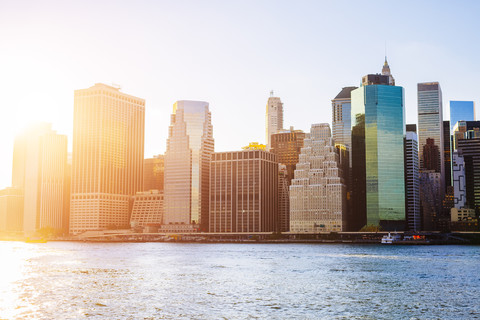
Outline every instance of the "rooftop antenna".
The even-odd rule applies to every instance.
[[[270,97],[274,97],[274,92],[272,89],[270,92]]]
[[[385,50],[384,48],[385,52],[385,62],[387,59],[387,42],[385,39]]]

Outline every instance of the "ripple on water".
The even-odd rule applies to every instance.
[[[85,244],[62,242],[55,242],[39,246],[20,247],[7,243],[0,244],[1,255],[13,257],[10,263],[14,266],[0,286],[2,297],[10,297],[11,304],[0,304],[0,318],[53,319],[67,318],[156,319],[267,319],[431,319],[471,319],[479,316],[479,307],[474,303],[480,291],[480,278],[472,275],[478,274],[478,262],[480,247],[441,246],[389,248],[382,246],[271,244],[231,244],[171,244],[155,243],[133,244]]]

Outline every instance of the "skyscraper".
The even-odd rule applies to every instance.
[[[290,187],[290,231],[298,233],[322,232],[335,232],[344,231],[345,226],[346,196],[346,188],[342,178],[342,171],[339,167],[339,156],[336,151],[328,124],[313,124],[309,133],[304,140],[304,146],[301,151],[294,178]]]
[[[23,233],[24,198],[23,189],[13,187],[0,190],[0,232],[19,233]]]
[[[357,87],[344,87],[337,95],[332,101],[332,129],[333,139],[336,144],[341,144],[349,148],[351,147],[351,91],[357,89]]]
[[[120,92],[119,88],[98,83],[91,87],[75,91],[74,104],[74,121],[72,167],[70,233],[76,234],[89,230],[104,229],[108,227],[121,227],[129,225],[129,206],[130,197],[143,188],[144,134],[145,112],[145,100]]]
[[[385,60],[384,65],[383,65],[381,74],[389,77],[389,85],[394,86],[395,86],[395,81],[391,73],[390,68],[387,61],[387,57],[385,55]]]
[[[148,158],[144,160],[144,181],[143,190],[145,191],[154,190],[158,190],[163,192],[164,188],[164,155],[157,155],[152,158]]]
[[[274,97],[272,90],[271,95],[267,101],[266,110],[266,137],[267,151],[269,151],[271,147],[271,136],[279,131],[283,129],[283,104],[279,97]]]
[[[241,150],[243,151],[224,152],[214,153],[212,157],[210,181],[210,209],[209,232],[268,232],[277,231],[278,227],[278,167],[277,156],[270,152],[259,150]]]
[[[420,83],[417,85],[418,93],[418,128],[419,148],[420,170],[434,170],[444,176],[444,153],[440,151],[443,150],[443,116],[442,93],[440,86],[438,82],[430,82],[428,83]],[[439,150],[437,155],[438,159],[434,161],[439,165],[434,168],[427,168],[424,162],[425,158],[423,154],[425,148],[424,147],[427,143],[427,139],[431,139],[431,145],[435,146]],[[428,151],[432,149],[431,147],[427,147]]]
[[[287,172],[288,186],[290,183],[293,178],[294,171],[298,162],[300,151],[303,146],[303,142],[305,138],[305,133],[301,130],[295,130],[292,126],[289,130],[283,130],[271,135],[271,147],[270,151],[274,153],[278,156],[278,162],[282,164],[286,165]]]
[[[178,225],[179,231],[208,230],[209,196],[209,176],[211,156],[214,151],[213,129],[211,121],[211,115],[208,102],[200,101],[176,101],[173,107],[165,157],[165,183],[164,187],[165,201],[164,225]],[[173,227],[169,226],[169,230]]]
[[[475,121],[476,119],[475,109],[475,105],[473,101],[450,101],[450,130],[453,134],[453,128],[458,121]]]
[[[445,192],[449,186],[452,186],[452,178],[451,155],[451,138],[450,123],[447,119],[447,121],[443,121],[443,128],[444,140],[443,138],[444,143],[443,147],[444,159],[445,181]]]
[[[390,85],[391,79],[389,75],[377,75],[366,75],[362,79],[362,87],[352,91],[352,188],[353,206],[356,217],[352,223],[356,226],[357,230],[366,225],[378,226],[385,230],[402,230],[405,226],[405,202],[404,147],[405,124],[404,111],[404,92],[402,87]]]
[[[279,163],[278,174],[279,174],[278,181],[278,227],[276,231],[285,232],[290,231],[290,209],[289,186],[288,173],[286,165]]]
[[[407,131],[405,141],[405,176],[406,198],[406,212],[407,226],[409,230],[420,230],[421,226],[420,205],[419,174],[419,170],[418,165],[419,165],[418,152],[418,138],[416,133],[411,131]]]
[[[476,215],[480,216],[480,137],[473,136],[466,139],[458,140],[458,153],[464,158],[465,177],[466,205],[471,209],[475,209]]]
[[[453,151],[452,156],[452,174],[453,178],[454,198],[454,207],[458,209],[464,208],[466,204],[466,191],[465,168],[465,164],[463,156],[457,151]]]
[[[23,230],[25,234],[30,235],[43,228],[51,228],[58,234],[66,232],[65,228],[69,213],[65,211],[64,204],[68,195],[65,194],[65,181],[67,174],[67,135],[59,135],[51,129],[51,125],[46,123],[40,123],[29,128],[15,138],[14,157],[12,180],[13,186],[22,189],[24,193],[24,201]]]
[[[445,172],[444,145],[442,91],[438,82],[428,82],[417,84],[418,112],[418,127],[419,151],[421,183],[420,187],[421,193],[421,201],[430,203],[421,203],[424,230],[433,230],[437,228],[438,213],[442,211],[442,202],[445,192]],[[425,183],[431,183],[432,185],[425,185]]]

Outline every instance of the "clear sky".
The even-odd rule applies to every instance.
[[[98,82],[120,84],[123,92],[146,99],[145,157],[164,152],[173,102],[184,99],[209,101],[212,114],[216,151],[237,150],[252,141],[265,142],[265,106],[271,89],[284,101],[284,126],[308,131],[312,123],[331,122],[331,101],[344,86],[358,85],[363,75],[382,71],[386,41],[388,59],[396,84],[405,88],[407,124],[416,122],[416,86],[418,82],[439,81],[442,87],[444,102],[444,118],[448,119],[448,100],[480,100],[478,77],[480,73],[480,2],[472,1],[235,1],[89,1],[17,1],[1,0],[0,9],[0,189],[10,185],[13,139],[27,124],[37,121],[51,122],[57,132],[68,135],[70,151],[72,146],[73,90],[89,87]]]

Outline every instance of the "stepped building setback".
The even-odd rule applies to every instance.
[[[165,204],[164,225],[163,230],[183,232],[188,231],[208,230],[210,161],[214,148],[213,130],[208,102],[199,101],[184,101],[176,101],[173,107],[165,157],[165,183],[164,188]]]
[[[344,230],[345,222],[344,212],[346,208],[346,188],[342,178],[342,171],[339,167],[339,156],[335,148],[331,134],[329,124],[313,124],[310,133],[306,136],[295,172],[294,178],[290,187],[290,231],[295,233],[328,232],[338,232]]]

